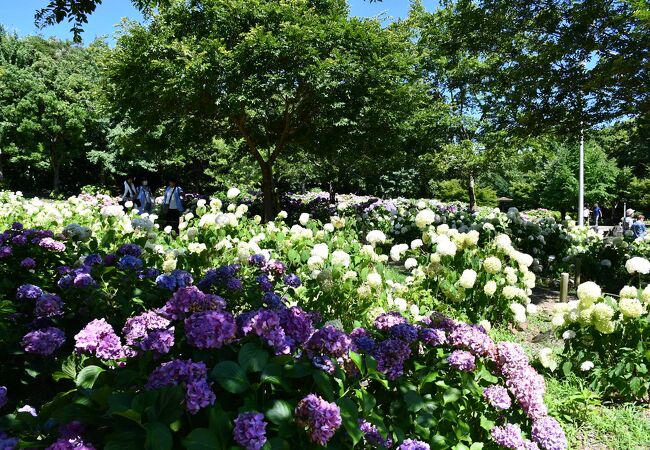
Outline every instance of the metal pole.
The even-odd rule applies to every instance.
[[[584,131],[582,122],[581,121],[580,132],[580,143],[579,166],[579,188],[578,211],[578,225],[583,227],[584,223],[584,219],[583,215],[584,209]]]

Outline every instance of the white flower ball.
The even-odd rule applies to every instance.
[[[600,297],[602,292],[600,286],[593,282],[589,281],[579,285],[577,289],[577,295],[579,299],[589,303],[593,303]]]
[[[638,293],[637,288],[633,286],[626,285],[621,289],[619,293],[619,297],[624,298],[636,298]]]
[[[304,226],[309,222],[310,216],[308,213],[302,213],[299,217],[299,223]]]
[[[283,210],[284,211],[280,211],[277,216],[280,219],[286,219],[288,217],[288,213],[287,212]]]
[[[485,284],[484,288],[484,292],[487,296],[491,297],[495,293],[497,289],[497,285],[495,281],[494,280],[490,280]]]
[[[415,218],[415,223],[418,228],[423,229],[428,226],[432,224],[435,220],[435,214],[432,210],[428,209],[424,209],[419,211]]]
[[[411,257],[412,258],[407,258],[404,264],[406,270],[410,270],[418,266],[418,263],[416,259]]]
[[[594,363],[591,361],[584,361],[580,366],[581,371],[585,371],[583,372],[589,371],[594,368]]]
[[[543,367],[547,368],[553,372],[557,367],[557,362],[553,356],[553,350],[548,347],[543,347],[539,352],[539,360]]]
[[[526,314],[526,308],[522,305],[518,303],[511,303],[510,306],[510,310],[513,312],[514,316],[514,320],[519,323],[524,323],[527,321]]]
[[[329,252],[328,245],[325,243],[321,243],[314,245],[314,246],[311,252],[312,257],[313,256],[317,256],[321,259],[324,260],[328,258]]]
[[[423,241],[420,239],[416,239],[411,242],[410,248],[414,250],[422,247],[423,245]]]
[[[372,230],[367,234],[366,239],[370,244],[374,246],[377,244],[381,244],[385,242],[386,240],[386,236],[382,231],[378,230]]]
[[[457,250],[457,246],[450,240],[448,236],[444,235],[439,235],[436,245],[436,253],[442,256],[454,256]]]
[[[501,261],[498,257],[490,256],[485,259],[483,263],[483,267],[487,273],[495,274],[501,271],[502,265]]]
[[[350,267],[349,266],[351,262],[351,259],[349,254],[342,250],[336,250],[332,253],[331,260],[333,265],[338,265],[346,267]]]
[[[563,340],[569,340],[575,338],[576,334],[573,330],[567,330],[563,332],[562,336]]]
[[[381,286],[382,282],[382,278],[380,274],[376,272],[370,272],[367,276],[367,282],[370,287],[377,288]]]
[[[334,225],[331,223],[327,223],[323,225],[323,230],[332,233],[330,232],[334,232]]]
[[[625,266],[629,274],[633,274],[637,273],[647,275],[650,271],[650,261],[644,258],[640,257],[633,257],[626,262]]]
[[[231,200],[236,198],[237,197],[238,197],[241,192],[238,188],[234,187],[231,187],[227,192],[227,198]]]
[[[644,308],[640,301],[636,298],[622,298],[619,302],[619,308],[624,317],[631,318],[637,318],[641,316],[644,312]]]
[[[397,298],[394,299],[394,304],[398,309],[398,310],[402,312],[406,310],[407,308],[407,303],[405,299],[397,297]]]
[[[472,269],[465,269],[462,274],[459,280],[459,285],[468,290],[474,286],[477,276],[477,272]]]

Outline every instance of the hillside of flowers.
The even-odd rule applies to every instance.
[[[606,295],[593,280],[577,286],[578,300],[557,306],[553,324],[566,343],[560,362],[565,374],[574,372],[618,398],[646,399],[650,381],[647,368],[650,289],[647,285],[649,243],[628,238],[596,247],[595,237],[569,223],[487,208],[471,215],[464,207],[425,200],[385,200],[339,196],[338,204],[325,204],[321,196],[293,197],[276,219],[265,223],[254,212],[255,202],[234,188],[221,197],[192,199],[177,233],[159,223],[157,215],[139,215],[128,202],[124,208],[109,196],[83,194],[63,201],[46,201],[10,192],[0,193],[0,400],[0,448],[93,449],[184,449],[393,448],[400,450],[447,449],[529,449],[562,450],[568,447],[564,430],[545,405],[545,380],[519,344],[493,339],[488,332],[494,325],[521,327],[538,312],[530,297],[537,281],[573,267],[580,257],[584,278],[621,284],[619,296]]]

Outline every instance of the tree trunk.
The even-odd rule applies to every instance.
[[[54,192],[58,192],[60,187],[60,178],[61,160],[59,159],[54,159],[54,157],[52,162],[53,180],[53,190]]]
[[[336,193],[333,186],[333,184],[330,180],[329,185],[329,203],[332,204],[336,204]]]
[[[473,173],[469,173],[468,183],[469,205],[470,212],[475,212],[476,210],[476,198],[475,185],[475,181]]]
[[[259,164],[262,171],[262,181],[263,203],[263,216],[265,223],[275,218],[274,185],[272,169],[271,163],[264,161],[260,161]]]

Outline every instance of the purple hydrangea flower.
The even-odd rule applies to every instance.
[[[142,268],[143,263],[141,259],[137,257],[130,255],[125,255],[117,262],[117,267],[124,270],[134,270]]]
[[[14,450],[19,447],[18,446],[19,439],[18,438],[10,437],[6,434],[5,433],[0,431],[0,449],[5,450]]]
[[[109,360],[113,360],[122,358],[126,356],[125,352],[120,339],[115,333],[112,326],[103,319],[95,319],[86,325],[75,337],[75,348],[77,352],[84,352],[93,353],[99,358]]]
[[[280,323],[291,346],[294,350],[299,346],[303,345],[310,338],[314,331],[313,323],[311,315],[307,313],[295,305],[294,307],[286,308],[279,311]]]
[[[66,247],[64,243],[53,239],[49,237],[41,239],[38,245],[42,248],[58,252],[62,252],[65,251]]]
[[[122,331],[125,337],[127,345],[138,348],[144,351],[153,351],[159,354],[164,354],[169,352],[174,343],[174,327],[170,327],[171,322],[154,311],[148,311],[140,315],[127,319]]]
[[[397,312],[390,312],[379,315],[375,320],[374,324],[377,329],[381,331],[388,330],[394,326],[399,324],[403,324],[408,322],[406,318]]]
[[[507,377],[506,384],[525,412],[530,418],[537,419],[547,415],[547,408],[544,402],[545,385],[544,378],[540,375],[529,365]]]
[[[27,244],[27,237],[23,235],[17,235],[12,238],[11,243],[15,245],[22,246]]]
[[[235,277],[228,279],[225,284],[226,288],[231,291],[239,291],[243,289],[243,284],[242,280],[236,277]]]
[[[256,280],[259,284],[262,291],[267,292],[272,291],[274,288],[273,284],[267,274],[261,274],[256,277]]]
[[[344,356],[349,352],[351,345],[351,339],[347,334],[331,325],[326,325],[326,326],[316,331],[305,344],[305,348],[311,355],[323,355],[333,357],[335,358]]]
[[[198,286],[201,290],[206,290],[215,284],[223,286],[227,285],[229,280],[235,277],[235,276],[242,266],[236,265],[227,265],[216,268],[207,270],[203,279],[199,281]]]
[[[379,343],[375,349],[373,355],[377,361],[377,366],[378,370],[386,374],[387,379],[394,380],[400,377],[403,373],[405,361],[411,356],[411,350],[408,343],[402,340],[396,339],[388,339]]]
[[[373,447],[383,448],[387,449],[393,446],[393,440],[389,437],[384,438],[379,431],[376,426],[367,421],[363,419],[359,419],[358,421],[360,429],[364,435],[364,438],[369,445]]]
[[[189,272],[180,269],[176,269],[169,274],[163,274],[159,275],[156,279],[156,284],[161,287],[165,288],[171,291],[174,291],[178,289],[185,288],[192,285],[193,281],[193,278]]]
[[[475,355],[486,357],[493,357],[496,353],[496,346],[490,337],[483,331],[477,327],[466,324],[460,324],[449,334],[448,339],[451,344],[457,347],[463,347],[467,349]]]
[[[506,410],[510,408],[512,403],[509,395],[507,389],[501,386],[492,386],[484,389],[483,395],[487,400],[490,405],[494,408],[498,410]]]
[[[519,425],[507,423],[502,426],[496,426],[491,429],[491,433],[492,437],[497,444],[507,449],[518,450],[524,447],[524,440]]]
[[[420,331],[420,339],[424,344],[434,346],[434,347],[441,346],[447,343],[447,337],[445,331],[441,329],[435,328],[422,328]]]
[[[47,327],[41,329],[29,332],[23,338],[21,342],[26,352],[36,354],[43,356],[48,356],[62,346],[65,341],[65,335],[63,331],[55,327]]]
[[[287,336],[281,324],[280,315],[272,310],[261,309],[257,311],[243,314],[238,317],[238,322],[240,330],[243,335],[247,335],[253,333],[260,337],[269,345],[274,348],[276,354],[289,354],[291,351],[291,341]]]
[[[462,350],[454,350],[448,358],[449,365],[458,370],[468,372],[473,371],[476,367],[476,363],[475,356],[469,352]]]
[[[417,340],[418,336],[418,329],[414,326],[410,324],[406,323],[398,324],[390,328],[390,333],[393,338],[400,339],[408,343],[411,343]]]
[[[218,296],[204,293],[194,286],[180,288],[176,291],[171,298],[162,309],[163,314],[168,317],[175,320],[182,319],[189,313],[203,311],[219,311],[224,309],[226,305],[225,300]]]
[[[47,450],[96,450],[92,445],[85,442],[79,437],[75,437],[73,438],[61,438],[54,443],[45,449]]]
[[[358,353],[363,352],[371,353],[375,349],[376,345],[376,341],[365,328],[356,328],[350,333],[350,337],[352,341],[351,350]]]
[[[12,255],[13,253],[12,247],[8,246],[0,246],[0,259],[3,259],[8,257]]]
[[[410,439],[405,439],[402,443],[396,450],[430,450],[430,446],[426,443],[418,440]]]
[[[72,285],[76,288],[83,289],[89,287],[95,286],[96,284],[95,280],[89,273],[81,272],[82,273],[77,273],[72,281]]]
[[[324,446],[333,436],[342,423],[339,407],[334,403],[327,402],[320,397],[313,394],[309,394],[299,402],[295,410],[295,418],[297,423],[301,426],[306,428],[311,441]]]
[[[533,422],[531,433],[532,439],[544,450],[564,450],[568,447],[566,437],[559,423],[554,418],[546,416],[538,419]]]
[[[36,266],[36,262],[33,258],[29,257],[25,257],[20,263],[21,268],[30,269],[34,269]]]
[[[125,243],[127,244],[123,244],[118,250],[117,253],[121,255],[127,255],[132,256],[138,258],[142,255],[142,249],[139,245],[130,243]]]
[[[113,253],[112,253],[105,255],[103,259],[103,264],[106,266],[111,266],[115,265],[118,259],[117,255]]]
[[[185,402],[187,410],[193,415],[203,408],[212,405],[216,399],[210,385],[207,381],[207,368],[203,362],[194,363],[191,359],[185,360],[176,359],[162,364],[151,373],[145,387],[150,390],[159,388],[170,385],[177,385],[183,382],[186,392],[186,397]]]
[[[81,422],[77,421],[73,421],[66,424],[61,425],[58,430],[60,438],[72,439],[82,436],[85,432],[85,426]]]
[[[266,292],[262,298],[262,302],[268,307],[274,309],[280,308],[284,304],[281,296],[273,292]]]
[[[255,255],[250,256],[248,260],[249,264],[256,266],[260,268],[264,267],[265,266],[267,261],[265,256],[262,254],[253,254]]]
[[[59,296],[52,294],[45,293],[36,300],[34,309],[34,313],[35,317],[39,318],[52,317],[62,315],[63,309],[64,304]]]
[[[185,320],[185,331],[188,343],[193,346],[199,348],[219,348],[235,339],[237,329],[235,321],[232,315],[228,312],[212,311],[202,311],[193,314]]]
[[[96,254],[90,254],[85,257],[83,261],[84,266],[91,267],[95,265],[103,264],[103,259],[101,255],[94,253]]]
[[[288,286],[293,288],[297,288],[301,286],[301,281],[298,275],[291,273],[292,274],[287,274],[283,279],[284,283]]]
[[[20,286],[17,290],[16,295],[16,299],[20,300],[27,299],[36,299],[43,295],[43,291],[40,287],[30,284],[25,284]]]
[[[12,227],[11,228],[18,231],[23,230],[24,227],[22,223],[16,221],[12,223]]]
[[[238,415],[234,422],[233,436],[235,441],[236,442],[247,450],[259,450],[263,447],[267,440],[266,435],[266,428],[267,424],[262,413],[254,412],[246,412]]]
[[[7,403],[8,401],[7,388],[4,386],[0,386],[0,408],[4,407]]]
[[[285,265],[280,261],[276,260],[271,260],[264,266],[263,270],[276,276],[281,276],[285,273],[286,269]]]

